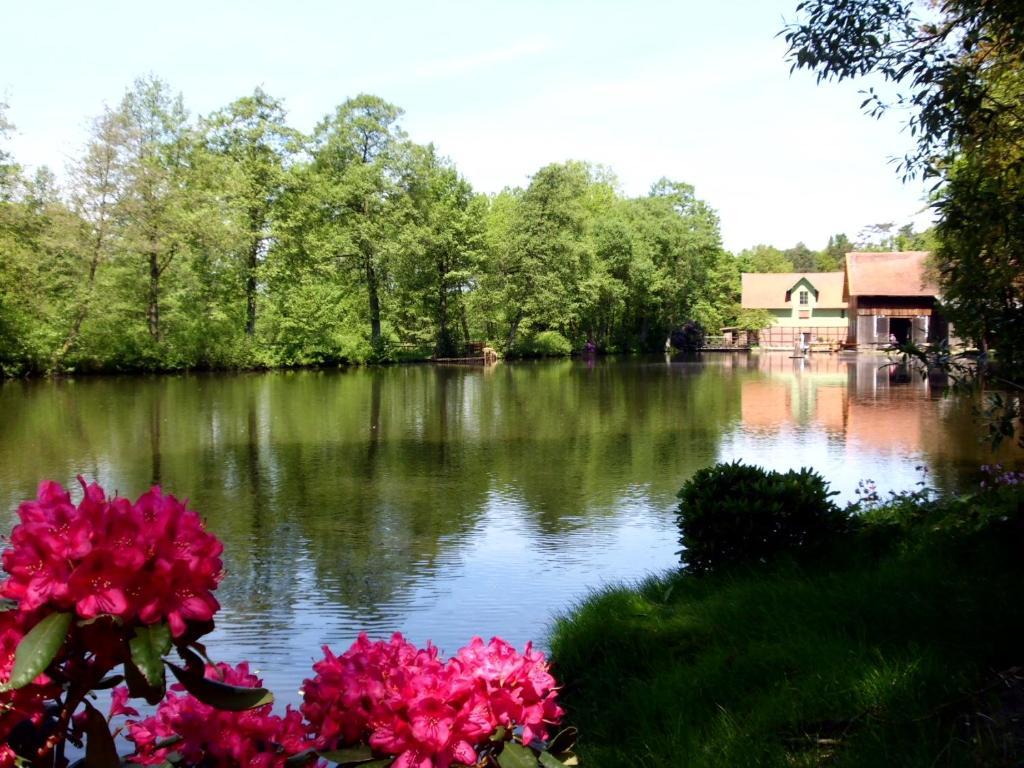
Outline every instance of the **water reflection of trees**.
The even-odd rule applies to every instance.
[[[154,481],[190,498],[226,543],[230,573],[225,595],[255,612],[284,604],[301,562],[311,563],[317,580],[345,605],[371,612],[410,580],[433,571],[445,548],[456,546],[475,526],[494,493],[521,500],[538,535],[553,537],[595,515],[614,515],[621,495],[640,487],[655,496],[670,496],[685,476],[713,458],[721,429],[738,415],[738,382],[721,372],[696,373],[696,368],[601,363],[590,368],[567,362],[479,369],[412,366],[387,369],[227,376],[211,375],[42,382],[0,388],[4,509],[33,494],[35,481],[43,475],[70,482],[79,470],[113,489],[135,495]]]
[[[895,451],[923,451],[939,469],[959,468],[977,458],[967,407],[949,400],[932,409],[917,406],[931,394],[918,383],[896,386],[872,363],[854,363],[824,356],[798,365],[784,356],[718,356],[703,364],[655,360],[539,363],[480,368],[409,366],[378,369],[8,383],[0,388],[0,502],[9,511],[45,476],[69,482],[79,470],[112,488],[136,495],[153,480],[162,480],[170,491],[188,495],[226,542],[230,578],[224,585],[225,600],[256,616],[275,607],[285,625],[295,583],[312,576],[319,594],[370,617],[412,583],[444,568],[496,499],[508,499],[525,512],[515,516],[544,545],[600,516],[617,516],[625,501],[641,497],[668,509],[683,478],[716,459],[723,434],[739,425],[770,431],[791,424],[812,426],[838,441],[857,441]]]

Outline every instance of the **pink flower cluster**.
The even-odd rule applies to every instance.
[[[0,693],[0,768],[8,768],[15,764],[16,755],[9,742],[9,737],[14,728],[27,721],[38,727],[43,721],[46,702],[55,698],[60,691],[60,687],[41,674],[32,684],[15,690]],[[8,681],[14,664],[16,647],[27,630],[27,615],[17,611],[0,611],[0,682]]]
[[[305,730],[300,713],[289,708],[283,718],[272,714],[270,704],[239,712],[219,710],[200,702],[190,695],[176,695],[185,689],[176,683],[160,704],[155,715],[140,721],[128,721],[128,739],[136,745],[136,751],[128,760],[143,765],[161,765],[172,751],[179,753],[186,765],[243,766],[250,768],[281,768],[288,757],[309,749],[313,745],[305,739]],[[261,687],[262,681],[249,671],[247,662],[242,662],[234,668],[226,664],[207,665],[205,672],[207,678],[239,687]],[[159,747],[162,740],[175,737],[181,738],[170,746]]]
[[[85,494],[76,507],[63,487],[52,481],[41,482],[36,499],[19,505],[20,522],[14,529],[1,561],[9,577],[0,587],[0,595],[18,601],[21,611],[32,611],[44,607],[60,611],[73,610],[83,619],[112,614],[127,623],[136,621],[149,625],[167,619],[174,637],[184,635],[188,621],[208,622],[220,606],[211,593],[222,577],[221,542],[205,530],[200,517],[175,498],[154,487],[133,503],[122,497],[107,499],[101,486],[78,477]]]
[[[314,665],[315,678],[304,681],[302,712],[322,749],[368,742],[377,754],[397,756],[393,768],[446,768],[453,763],[472,765],[477,761],[476,749],[500,728],[521,728],[523,743],[548,737],[548,725],[557,723],[563,713],[556,701],[555,681],[549,673],[543,655],[528,645],[522,655],[505,641],[495,638],[486,644],[478,637],[445,663],[438,659],[437,648],[418,649],[396,633],[389,642],[371,642],[364,633],[342,656],[336,656],[325,646],[325,658]]]

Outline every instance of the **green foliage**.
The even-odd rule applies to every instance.
[[[1024,150],[1014,157],[987,158],[979,154],[966,155],[950,171],[948,184],[937,205],[943,217],[938,227],[940,242],[936,262],[943,287],[943,300],[957,333],[975,341],[983,351],[993,346],[997,351],[1002,375],[1011,380],[1024,381],[1024,226]]]
[[[69,612],[55,612],[40,620],[18,643],[13,664],[7,680],[3,685],[4,690],[18,689],[27,685],[43,673],[54,659],[67,638],[73,615]]]
[[[803,242],[798,242],[795,246],[784,251],[784,256],[793,266],[793,271],[800,272],[809,272],[816,271],[818,266],[817,254],[806,246]]]
[[[508,353],[510,357],[562,357],[569,356],[572,352],[572,346],[568,340],[556,331],[542,331],[525,339]]]
[[[170,630],[166,622],[162,622],[151,626],[136,627],[134,635],[129,641],[131,661],[144,677],[149,686],[162,686],[165,678],[164,674],[163,657],[168,654],[171,648],[172,640]]]
[[[845,254],[855,249],[845,233],[838,233],[830,237],[824,250],[819,253],[818,261],[821,271],[842,271],[845,267]]]
[[[776,320],[769,310],[761,309],[745,309],[740,312],[736,320],[735,325],[738,329],[749,332],[756,333],[773,325]]]
[[[119,103],[96,118],[83,154],[73,161],[64,189],[46,171],[29,180],[7,154],[0,154],[0,373],[58,372],[323,365],[456,355],[472,340],[523,354],[565,354],[589,341],[602,350],[660,350],[670,329],[691,318],[714,329],[736,317],[740,274],[734,259],[721,249],[717,214],[684,183],[662,179],[644,197],[626,198],[608,168],[577,162],[553,164],[537,170],[528,187],[489,197],[477,194],[450,161],[409,140],[399,125],[402,109],[367,93],[344,101],[306,137],[289,126],[283,103],[260,89],[194,121],[168,84],[153,77],[137,80]]]
[[[820,547],[846,528],[849,518],[830,499],[834,494],[820,475],[809,469],[781,473],[735,462],[701,469],[688,480],[678,494],[680,499],[677,520],[680,529],[681,559],[687,570],[698,574],[721,570],[734,566],[763,564],[781,552],[798,553]]]
[[[744,250],[738,254],[737,259],[741,272],[755,272],[782,273],[795,271],[795,264],[780,250],[771,246],[760,244]]]
[[[1013,740],[1012,707],[1002,710],[995,688],[1017,695],[995,671],[1017,666],[1024,619],[1016,586],[1024,574],[1019,554],[1020,528],[1011,537],[1006,528],[962,530],[952,535],[932,530],[936,516],[953,521],[935,500],[914,502],[918,516],[892,531],[883,550],[863,532],[842,537],[827,560],[795,564],[788,560],[755,571],[696,578],[684,571],[596,593],[556,623],[551,641],[554,674],[563,682],[567,717],[587,735],[580,748],[581,764],[597,767],[618,765],[704,767],[727,765],[790,766],[959,766],[1004,764],[1003,746]],[[956,503],[991,518],[989,503],[980,497]],[[987,729],[972,730],[969,721],[986,721]]]

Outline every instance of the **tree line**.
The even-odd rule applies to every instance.
[[[411,142],[400,126],[402,109],[370,94],[347,99],[306,135],[290,125],[282,102],[259,89],[208,115],[192,118],[180,97],[156,77],[137,80],[116,107],[106,109],[94,120],[86,145],[60,184],[46,167],[29,178],[7,152],[0,156],[0,366],[7,372],[253,367],[384,360],[410,355],[454,355],[470,340],[484,340],[512,354],[543,352],[547,346],[578,348],[589,342],[606,352],[659,349],[671,329],[690,319],[714,330],[737,316],[740,263],[722,248],[717,213],[686,184],[661,178],[644,197],[626,197],[607,168],[574,161],[541,167],[524,187],[480,195],[433,146]]]
[[[192,117],[166,82],[153,77],[136,80],[118,105],[95,117],[86,143],[61,183],[45,166],[30,177],[0,146],[0,373],[268,367],[460,355],[470,340],[484,341],[510,355],[563,353],[590,345],[607,352],[660,350],[672,329],[692,320],[712,333],[729,324],[756,331],[766,323],[765,313],[739,310],[740,272],[839,271],[848,250],[936,249],[935,230],[919,233],[887,222],[865,228],[854,241],[840,232],[819,252],[801,242],[786,250],[761,244],[733,255],[722,248],[718,215],[688,184],[660,178],[645,196],[625,197],[610,169],[573,160],[539,168],[525,188],[508,188],[495,195],[479,194],[433,146],[414,143],[401,128],[402,109],[365,93],[345,101],[307,134],[289,125],[284,103],[259,89],[206,116]],[[12,129],[0,103],[0,140]]]

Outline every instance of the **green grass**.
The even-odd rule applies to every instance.
[[[565,686],[562,696],[569,722],[579,728],[582,766],[884,766],[999,765],[1002,759],[995,746],[964,725],[964,716],[984,706],[973,694],[994,681],[997,672],[1024,661],[1024,604],[1021,599],[1024,553],[1020,536],[994,532],[903,535],[881,544],[868,535],[852,535],[818,564],[781,563],[771,568],[700,578],[676,574],[598,593],[557,622],[551,640],[555,675]]]

